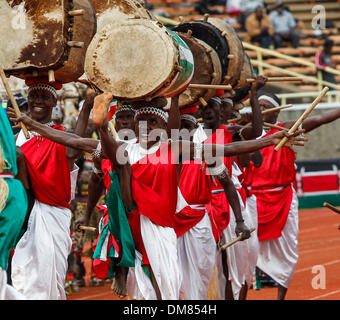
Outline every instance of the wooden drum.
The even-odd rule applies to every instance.
[[[228,44],[229,50],[227,74],[222,81],[223,84],[229,84],[235,87],[238,83],[241,71],[240,67],[243,63],[244,59],[244,49],[242,43],[237,34],[232,26],[223,20],[218,18],[211,18],[209,17],[207,21],[221,31],[221,35],[225,38]]]
[[[96,22],[95,13],[89,0],[65,0],[45,1],[21,0],[17,1],[5,0],[0,3],[0,16],[4,19],[2,23],[3,27],[0,37],[1,43],[11,42],[11,46],[3,46],[2,50],[4,54],[0,58],[0,62],[7,75],[14,75],[23,78],[48,75],[51,82],[55,80],[64,83],[75,81],[83,74],[86,49],[96,31]]]
[[[254,71],[249,57],[245,51],[244,53],[244,59],[241,71],[239,80],[237,85],[236,88],[244,87],[248,85],[249,85],[246,79],[255,78]]]
[[[221,34],[220,30],[210,23],[202,20],[196,21],[190,21],[178,24],[178,25],[172,29],[177,32],[186,33],[190,30],[192,30],[188,32],[192,32],[192,36],[197,39],[201,40],[207,44],[216,51],[220,61],[222,70],[222,80],[227,75],[229,59],[228,61],[229,47],[227,42],[225,38]]]
[[[156,20],[153,16],[148,10],[143,7],[143,5],[136,0],[90,0],[93,6],[96,13],[97,21],[97,30],[99,31],[106,25],[113,22],[123,20],[121,19],[140,18],[151,19]]]
[[[112,92],[115,98],[122,100],[137,100],[150,99],[161,96],[170,97],[184,90],[188,86],[193,75],[194,61],[189,47],[175,34],[165,28],[161,23],[146,19],[126,19],[106,25],[95,35],[87,51],[85,62],[85,70],[87,78],[91,83],[102,91]]]
[[[216,52],[206,43],[187,34],[181,33],[177,34],[183,39],[190,49],[194,58],[194,65],[195,65],[193,77],[190,83],[197,84],[218,84],[221,82],[222,72],[220,60]],[[179,97],[179,107],[184,108],[200,104],[199,98],[203,98],[207,101],[215,95],[216,90],[186,88],[186,90],[181,93]]]

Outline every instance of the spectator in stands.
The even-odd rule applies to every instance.
[[[262,6],[258,6],[255,11],[247,17],[246,24],[246,29],[248,37],[247,41],[255,42],[259,43],[261,47],[265,48],[269,48],[272,42],[272,38],[274,31],[272,23],[268,15],[263,10]]]
[[[290,41],[295,49],[299,46],[300,39],[300,35],[296,29],[296,22],[293,16],[290,12],[286,10],[282,1],[278,1],[273,11],[268,15],[271,20],[274,28],[274,42],[275,48],[279,48],[283,46],[281,41]]]
[[[335,84],[337,83],[334,74],[329,73],[325,71],[326,66],[327,67],[336,68],[336,65],[333,63],[332,58],[332,50],[334,43],[331,39],[326,39],[324,43],[323,48],[322,50],[317,52],[315,58],[315,62],[317,69],[321,71],[322,73],[322,79],[325,81],[330,82]]]
[[[263,0],[240,0],[239,2],[239,6],[241,14],[239,16],[238,20],[241,26],[242,31],[243,30],[246,30],[245,26],[247,17],[252,13],[253,13],[258,6],[260,6],[264,7],[264,3]]]

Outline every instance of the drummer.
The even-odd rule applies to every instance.
[[[30,132],[30,138],[26,140],[21,130],[16,140],[16,144],[22,150],[28,170],[29,178],[35,197],[35,201],[29,217],[28,228],[16,247],[12,262],[12,276],[13,286],[29,299],[66,299],[64,285],[67,268],[67,259],[71,246],[71,240],[69,231],[71,218],[70,204],[71,196],[71,178],[76,179],[78,168],[73,166],[78,153],[71,149],[55,143],[48,139],[44,138],[35,132]],[[35,121],[57,130],[65,130],[60,126],[56,125],[51,121],[52,111],[57,102],[57,90],[62,89],[62,84],[55,82],[50,82],[44,78],[36,78],[25,80],[28,87],[28,105],[30,114]],[[92,105],[86,101],[75,130],[80,135],[84,135]]]
[[[139,221],[130,227],[137,233],[134,238],[136,247],[141,250],[135,255],[139,262],[135,266],[135,272],[139,272],[141,283],[137,283],[144,299],[178,299],[181,280],[177,257],[177,238],[173,228],[173,216],[175,212],[177,201],[177,164],[180,157],[182,161],[193,159],[202,159],[206,151],[201,144],[184,141],[168,143],[166,132],[167,113],[156,106],[139,108],[135,118],[142,126],[136,126],[136,132],[141,142],[134,144],[125,144],[114,141],[108,130],[107,115],[107,110],[112,98],[112,94],[106,93],[96,97],[93,115],[93,121],[99,131],[104,154],[109,158],[114,165],[122,166],[124,160],[128,160],[132,168],[132,191],[134,200],[137,204]],[[87,139],[42,125],[25,116],[12,120],[24,122],[28,127],[54,141],[79,149],[83,149],[89,152],[95,152],[98,142],[91,139]],[[286,132],[280,132],[265,139],[261,139],[225,145],[206,145],[212,149],[213,153],[220,152],[225,156],[232,156],[239,153],[251,152],[272,144],[277,144],[285,136],[290,138],[291,143],[295,143],[296,138]],[[171,109],[177,110],[178,99],[172,99]],[[150,267],[143,270],[140,263],[143,259]],[[158,136],[153,136],[152,129],[158,129]],[[128,154],[128,158],[120,158],[116,155],[125,156],[124,149]],[[189,155],[185,154],[185,150],[189,150]],[[139,244],[136,239],[143,239]]]

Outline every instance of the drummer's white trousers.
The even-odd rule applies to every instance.
[[[29,218],[27,230],[16,246],[12,261],[12,280],[14,288],[24,295],[28,300],[66,300],[64,286],[67,270],[67,259],[71,250],[72,242],[70,235],[71,211],[66,208],[57,207],[45,204],[36,200]]]
[[[212,277],[213,270],[216,259],[216,243],[212,232],[210,220],[207,211],[204,218],[196,225],[178,238],[178,254],[181,273],[183,278],[181,288],[181,299],[186,300],[203,300],[207,299],[207,294],[208,286]]]
[[[299,222],[298,215],[298,199],[295,191],[293,188],[293,197],[288,217],[280,238],[276,239],[260,241],[260,247],[257,265],[261,270],[267,274],[282,286],[288,288],[290,282],[294,273],[298,258],[298,226]]]
[[[173,228],[159,226],[151,222],[150,219],[140,214],[141,234],[150,265],[156,280],[158,286],[160,290],[162,300],[178,300],[181,282],[182,280],[179,267],[177,253],[177,237]],[[127,283],[127,291],[129,296],[134,299],[156,300],[156,294],[151,281],[142,268],[142,255],[136,250],[135,268],[129,268]]]

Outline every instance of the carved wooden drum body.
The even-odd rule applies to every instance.
[[[183,39],[190,49],[194,58],[194,65],[195,65],[193,77],[191,81],[192,84],[218,84],[221,82],[222,72],[221,64],[217,53],[207,44],[203,41],[195,38],[191,35],[181,33],[177,34]],[[215,95],[216,90],[196,89],[187,87],[179,96],[179,107],[184,108],[200,104],[200,98],[208,100]]]
[[[168,30],[158,22],[146,19],[126,19],[105,25],[94,37],[87,51],[85,62],[85,70],[88,80],[102,91],[111,91],[116,99],[127,100],[135,100],[150,99],[161,96],[170,97],[182,91],[188,86],[193,75],[194,61],[189,47],[175,34]]]
[[[93,6],[96,13],[97,21],[97,30],[100,31],[104,26],[113,22],[119,21],[125,19],[136,18],[155,19],[152,14],[148,10],[143,7],[143,5],[136,0],[90,0]]]
[[[193,37],[200,40],[204,42],[212,48],[217,54],[220,60],[222,72],[222,80],[227,74],[229,61],[228,60],[229,49],[228,44],[225,38],[221,35],[221,31],[213,25],[211,23],[200,20],[196,21],[192,21],[181,23],[172,29],[175,31],[183,33],[192,32]]]
[[[14,75],[23,78],[48,75],[50,70],[54,71],[55,80],[65,83],[75,81],[83,74],[86,49],[96,31],[96,22],[95,13],[89,0],[71,0],[37,1],[30,0],[20,1],[5,0],[0,2],[0,15],[4,29],[0,35],[0,42],[12,44],[3,46],[0,61],[7,75]]]
[[[255,77],[253,67],[251,63],[250,59],[246,52],[244,52],[244,60],[243,62],[239,80],[236,88],[248,86],[249,84],[246,79],[250,79]]]
[[[237,34],[232,26],[223,20],[218,18],[208,18],[208,22],[214,26],[221,31],[221,35],[227,40],[229,50],[227,74],[222,81],[223,84],[230,84],[233,88],[237,85],[240,75],[244,59],[244,49],[242,43]]]

